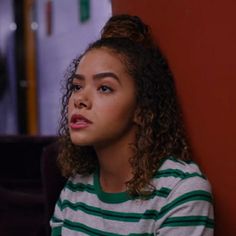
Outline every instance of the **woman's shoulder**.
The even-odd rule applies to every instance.
[[[214,225],[214,221],[213,198],[210,183],[197,164],[193,162],[179,160],[173,157],[170,157],[165,160],[157,172],[154,180],[155,182],[155,187],[161,192],[165,193],[164,198],[161,203],[159,214],[160,219],[158,227],[158,230],[164,234],[168,231],[172,235],[176,234],[191,235],[187,231],[187,227],[173,227],[176,226],[186,226],[194,232],[209,232],[209,235],[213,235],[212,233]],[[191,226],[189,223],[191,220]]]
[[[68,178],[68,181],[72,182],[76,184],[76,183],[91,184],[93,181],[93,176],[94,176],[93,174],[87,175],[82,175],[77,173],[77,174],[74,175]]]
[[[172,156],[169,157],[164,159],[161,165],[156,174],[160,177],[164,175],[163,174],[168,177],[168,173],[170,176],[174,176],[177,178],[187,178],[191,176],[199,176],[203,178],[206,178],[201,170],[199,166],[196,162],[192,161],[187,161],[181,160]]]
[[[94,190],[93,175],[94,174],[84,176],[79,174],[76,174],[70,177],[69,177],[65,185],[63,190],[66,192],[75,192],[88,191],[92,191]]]
[[[170,192],[174,189],[180,185],[184,185],[185,187],[186,188],[202,190],[206,191],[211,192],[211,187],[209,182],[206,176],[205,176],[197,163],[192,161],[186,161],[180,160],[174,157],[169,157],[165,159],[156,173],[153,182],[155,187],[159,189],[160,188],[166,188],[170,190]]]
[[[89,185],[87,186],[93,185],[94,179],[94,174],[86,175],[76,174],[68,178],[67,184],[71,184],[79,186],[84,186],[82,185],[86,186]]]

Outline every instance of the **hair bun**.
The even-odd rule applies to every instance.
[[[102,30],[101,31],[101,38],[108,38],[112,37],[123,38],[128,38],[133,41],[139,43],[140,43],[145,46],[148,47],[152,46],[154,44],[149,27],[137,16],[133,16],[125,14],[120,14],[122,15],[116,15],[111,17],[104,26]]]

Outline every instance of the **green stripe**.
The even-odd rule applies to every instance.
[[[62,206],[62,210],[68,207],[74,211],[78,211],[79,210],[87,214],[100,217],[105,219],[117,221],[128,222],[138,222],[142,219],[151,219],[155,220],[158,216],[158,211],[154,210],[148,210],[143,213],[133,213],[117,212],[106,210],[99,208],[87,205],[87,204],[81,202],[75,203],[73,203],[67,200],[64,200]]]
[[[138,222],[142,219],[149,220],[156,220],[161,218],[167,213],[178,206],[191,201],[205,201],[212,202],[212,198],[210,193],[205,191],[197,190],[199,191],[195,191],[189,192],[177,198],[168,204],[163,207],[160,212],[159,212],[155,210],[148,210],[143,213],[133,213],[117,212],[106,210],[99,208],[87,205],[87,204],[79,202],[80,203],[73,203],[67,200],[63,201],[62,205],[61,206],[61,210],[65,209],[67,207],[75,211],[79,210],[87,214],[100,217],[107,219],[116,221],[129,222]]]
[[[155,190],[147,197],[148,198],[144,200],[148,200],[152,199],[157,196],[160,197],[166,198],[170,195],[169,194],[172,190],[172,189],[164,187],[160,188],[162,189]]]
[[[184,227],[193,226],[200,226],[200,225],[204,226],[208,228],[214,228],[214,221],[211,219],[205,216],[185,216],[181,217],[171,217],[166,220],[161,226],[161,228],[166,227],[173,227],[180,226]]]
[[[58,218],[53,215],[51,218],[51,220],[53,223],[57,223],[62,222],[62,220]]]
[[[111,233],[96,229],[89,227],[88,226],[77,222],[74,222],[67,220],[64,221],[64,226],[69,229],[74,231],[81,232],[82,232],[89,235],[94,236],[127,236],[123,234],[114,233]],[[132,233],[127,235],[134,236],[152,236],[155,234],[144,233],[136,234]]]
[[[52,228],[51,236],[61,236],[61,226],[57,227]]]
[[[186,179],[192,177],[197,177],[195,176],[205,179],[204,175],[200,174],[196,172],[191,173],[180,171],[182,170],[176,169],[168,169],[164,170],[159,170],[155,176],[153,177],[155,178],[172,177],[174,177],[182,179]]]
[[[164,187],[160,188],[162,189],[156,190],[155,189],[154,194],[157,196],[166,198],[166,196],[167,198],[169,194],[172,190],[172,189]]]
[[[60,197],[59,197],[56,203],[56,204],[61,211],[62,209],[62,202]]]
[[[155,210],[148,210],[143,213],[131,213],[117,212],[105,210],[96,207],[90,206],[84,203],[78,202],[80,203],[73,203],[67,200],[63,201],[62,206],[62,210],[67,207],[75,211],[80,210],[85,213],[88,214],[95,216],[101,217],[105,219],[117,221],[128,222],[138,222],[142,219],[149,220],[157,220],[161,218],[170,211],[178,206],[191,201],[206,201],[211,203],[212,202],[212,198],[210,193],[205,191],[199,190],[198,191],[194,191],[186,193],[187,194],[182,195],[163,207],[160,212],[159,212]]]
[[[183,161],[172,156],[169,157],[165,160],[170,160],[170,161],[178,163],[182,165],[183,165],[187,164]]]
[[[68,181],[65,187],[66,188],[70,190],[70,191],[77,192],[77,191],[80,192],[84,191],[95,194],[95,190],[93,185],[87,184],[86,185],[81,183],[76,183],[75,185],[72,181]]]
[[[212,203],[212,197],[210,193],[202,190],[198,190],[196,191],[192,191],[182,195],[171,202],[163,207],[160,212],[158,218],[160,218],[164,216],[167,213],[178,206],[191,201],[206,201]]]

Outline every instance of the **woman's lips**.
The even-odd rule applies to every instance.
[[[74,114],[74,116],[73,114],[70,120],[70,127],[73,129],[80,129],[88,127],[91,123],[92,125],[92,122],[83,116],[78,114]]]

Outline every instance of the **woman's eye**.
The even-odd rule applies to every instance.
[[[82,87],[81,85],[76,84],[72,84],[72,91],[75,92],[80,91]]]
[[[105,93],[110,93],[114,90],[113,89],[107,86],[103,85],[104,86],[100,86],[98,90],[100,91],[98,92]]]

